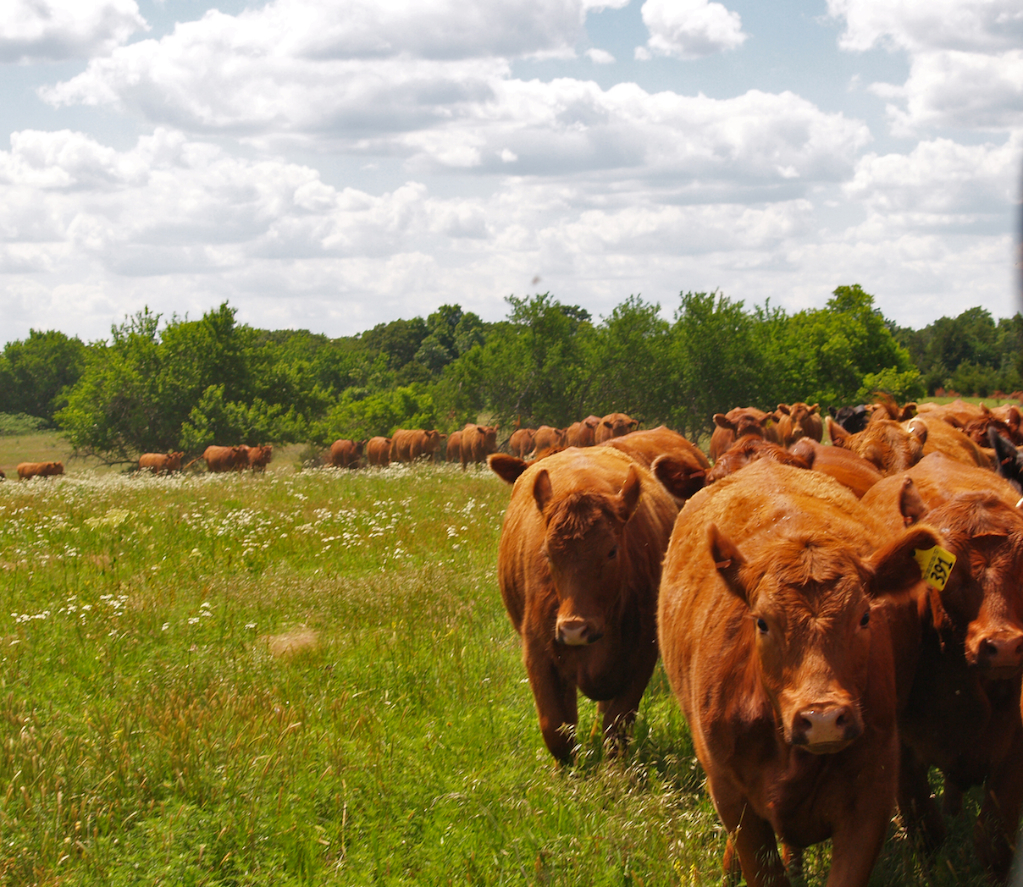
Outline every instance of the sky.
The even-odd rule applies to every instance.
[[[790,312],[824,306],[835,287],[859,283],[887,318],[914,329],[978,305],[1000,319],[1018,311],[1016,239],[1023,165],[1023,6],[1015,0],[278,0],[3,0],[0,11],[0,343],[52,328],[94,342],[140,309],[195,319],[226,300],[249,326],[348,335],[455,303],[491,322],[508,316],[506,297],[546,292],[601,319],[633,294],[673,315],[683,292],[718,292],[749,307],[769,302]]]

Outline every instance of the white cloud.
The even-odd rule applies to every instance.
[[[0,62],[58,61],[107,53],[125,42],[133,33],[147,27],[134,0],[5,0],[0,6]]]
[[[605,50],[597,48],[592,48],[586,51],[586,55],[593,63],[602,65],[607,64],[613,64],[616,58],[610,53]]]
[[[747,35],[743,34],[740,16],[719,3],[702,0],[646,0],[642,7],[642,17],[651,35],[642,54],[637,50],[637,58],[641,59],[650,55],[672,56],[684,59],[698,58],[738,47],[745,41]]]

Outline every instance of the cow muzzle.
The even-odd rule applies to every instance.
[[[794,717],[791,734],[791,744],[814,754],[831,754],[841,751],[858,738],[863,733],[863,723],[856,710],[851,704],[818,703],[803,707]]]
[[[1023,668],[1023,631],[1009,627],[990,632],[968,638],[966,648],[967,659],[978,668],[983,670],[986,675],[994,679],[1015,677]]]
[[[603,637],[603,632],[598,629],[591,623],[584,619],[578,618],[558,618],[556,626],[556,638],[558,643],[568,646],[584,646],[595,643]]]

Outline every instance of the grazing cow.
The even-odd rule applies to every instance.
[[[387,467],[390,463],[391,438],[376,436],[369,439],[366,444],[365,451],[368,464],[379,467]]]
[[[206,448],[202,457],[206,463],[209,472],[220,473],[231,471],[239,471],[248,466],[248,459],[247,446],[221,446],[211,445]]]
[[[940,529],[943,547],[955,557],[942,588],[919,587],[918,600],[905,607],[906,628],[899,647],[918,650],[918,662],[900,679],[910,690],[898,723],[904,747],[898,800],[908,827],[931,850],[944,839],[944,824],[931,795],[926,771],[931,765],[941,768],[946,780],[945,807],[955,813],[961,792],[976,784],[984,785],[984,798],[974,833],[979,859],[999,882],[1007,877],[1023,799],[1023,722],[1019,713],[1023,668],[1023,513],[1015,506],[1020,494],[1013,486],[984,468],[967,465],[935,452],[904,473],[880,481],[862,500],[893,532],[922,520]]]
[[[611,413],[602,418],[594,431],[594,444],[600,444],[615,437],[620,437],[637,429],[639,422],[623,413]]]
[[[358,468],[365,448],[366,441],[356,441],[349,439],[338,439],[331,445],[329,459],[331,466],[348,469]]]
[[[272,459],[272,455],[273,449],[272,445],[264,445],[252,446],[242,445],[242,448],[245,452],[245,464],[240,467],[248,466],[254,472],[258,471],[263,472]]]
[[[498,582],[510,620],[522,639],[524,660],[546,747],[559,762],[569,763],[574,755],[578,691],[597,702],[603,717],[604,736],[614,750],[622,750],[657,658],[655,611],[661,561],[678,509],[646,469],[621,452],[609,447],[564,450],[532,464],[516,479],[502,529],[498,558]],[[506,460],[515,458],[496,453],[490,461]]]
[[[19,463],[16,469],[20,480],[24,480],[36,477],[55,476],[64,474],[64,467],[62,462],[58,461],[48,461],[44,462],[27,462]]]
[[[793,445],[790,452],[804,461],[810,469],[830,476],[851,490],[858,498],[862,498],[866,491],[881,479],[882,475],[875,465],[853,452],[838,446],[826,446],[809,438],[803,438]]]
[[[888,418],[869,422],[863,431],[851,435],[835,422],[829,419],[828,423],[829,435],[832,445],[846,449],[859,455],[871,463],[885,476],[906,470],[922,458],[924,444],[927,437],[927,427],[920,422],[912,423],[908,428]]]
[[[884,545],[881,525],[851,493],[829,477],[763,459],[695,495],[680,512],[664,563],[658,614],[659,638],[667,676],[687,719],[712,800],[729,835],[725,866],[738,862],[748,885],[788,884],[775,836],[797,851],[830,838],[833,846],[829,885],[865,886],[886,834],[896,795],[899,754],[892,642],[882,603],[888,596],[904,594],[921,576],[913,551],[937,545],[935,533],[921,526],[900,533]]]
[[[852,435],[864,430],[870,418],[872,407],[865,404],[854,406],[847,406],[836,409],[832,406],[828,408],[830,417]]]
[[[148,470],[155,474],[167,473],[181,470],[181,462],[184,452],[174,452],[165,454],[153,453],[142,454],[138,461],[138,471]]]
[[[450,463],[457,463],[461,462],[461,449],[462,431],[455,431],[449,435],[446,448],[446,461]]]
[[[498,426],[486,426],[469,423],[461,431],[460,460],[463,472],[469,463],[480,464],[486,462],[487,456],[496,451]]]
[[[566,446],[566,433],[564,429],[560,429],[547,425],[541,425],[535,432],[533,438],[533,450],[539,455],[555,450],[561,449]]]
[[[534,437],[537,429],[527,428],[518,428],[511,436],[509,440],[509,451],[513,455],[524,459],[534,448]]]
[[[908,431],[920,436],[918,429],[922,427],[927,430],[922,437],[924,457],[933,452],[942,452],[961,463],[993,469],[991,460],[963,431],[947,422],[926,414],[917,416],[901,424]]]
[[[572,423],[566,430],[565,447],[586,447],[596,445],[595,432],[601,421],[600,417],[591,415],[579,422]]]
[[[391,442],[390,460],[410,463],[419,460],[432,461],[446,437],[436,430],[408,429],[398,429],[392,434]]]
[[[728,450],[721,454],[706,477],[706,485],[714,483],[761,459],[768,459],[798,468],[807,469],[808,465],[802,458],[790,452],[778,443],[770,442],[758,437],[747,435],[738,439]]]
[[[777,432],[782,446],[789,447],[798,440],[805,438],[809,438],[818,442],[822,440],[823,432],[823,426],[818,403],[811,406],[803,402],[798,402],[791,404],[779,404],[775,415],[779,415]]]
[[[779,444],[773,413],[766,413],[754,407],[740,408],[736,407],[725,414],[716,414],[712,417],[715,425],[709,448],[711,461],[716,461],[719,456],[731,447],[737,439],[749,435],[760,437]]]

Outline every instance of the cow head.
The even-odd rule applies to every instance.
[[[608,618],[618,608],[622,585],[628,575],[627,552],[624,536],[625,528],[639,501],[641,490],[640,477],[634,465],[630,465],[623,485],[617,496],[590,490],[574,492],[560,498],[555,497],[548,471],[541,469],[534,477],[532,490],[535,503],[546,524],[545,538],[541,549],[549,567],[558,602],[555,630],[555,642],[568,646],[582,646],[596,643],[605,635]]]
[[[733,432],[736,439],[745,436],[755,436],[763,438],[765,434],[765,429],[774,419],[774,413],[764,413],[758,410],[749,410],[735,409],[726,414],[714,414],[713,419],[715,425],[723,429]]]
[[[182,452],[173,452],[167,454],[167,460],[165,466],[167,470],[181,470],[181,463],[184,453]]]
[[[985,493],[962,493],[929,511],[915,491],[912,480],[907,477],[900,498],[900,509],[907,525],[923,519],[942,530],[944,546],[957,558],[943,589],[928,588],[929,618],[945,649],[962,650],[967,665],[988,679],[1012,678],[1023,672],[1023,591],[1019,578],[1023,573],[1023,514],[993,495]]]
[[[922,458],[924,444],[927,438],[927,427],[921,422],[912,423],[909,429],[888,418],[869,422],[863,431],[851,435],[837,423],[829,419],[828,426],[832,444],[856,453],[876,466],[882,474],[889,475],[898,473],[911,467]]]
[[[860,701],[867,685],[875,603],[885,596],[908,592],[921,578],[914,551],[936,546],[938,537],[928,528],[915,526],[865,560],[848,543],[821,533],[779,538],[750,561],[713,523],[708,529],[708,546],[718,572],[728,588],[748,609],[747,631],[752,634],[763,687],[769,697],[786,743],[817,755],[841,751],[864,733]]]
[[[1023,456],[1016,447],[993,429],[988,430],[988,444],[995,451],[996,469],[997,473],[1008,480],[1019,489],[1023,489]]]

